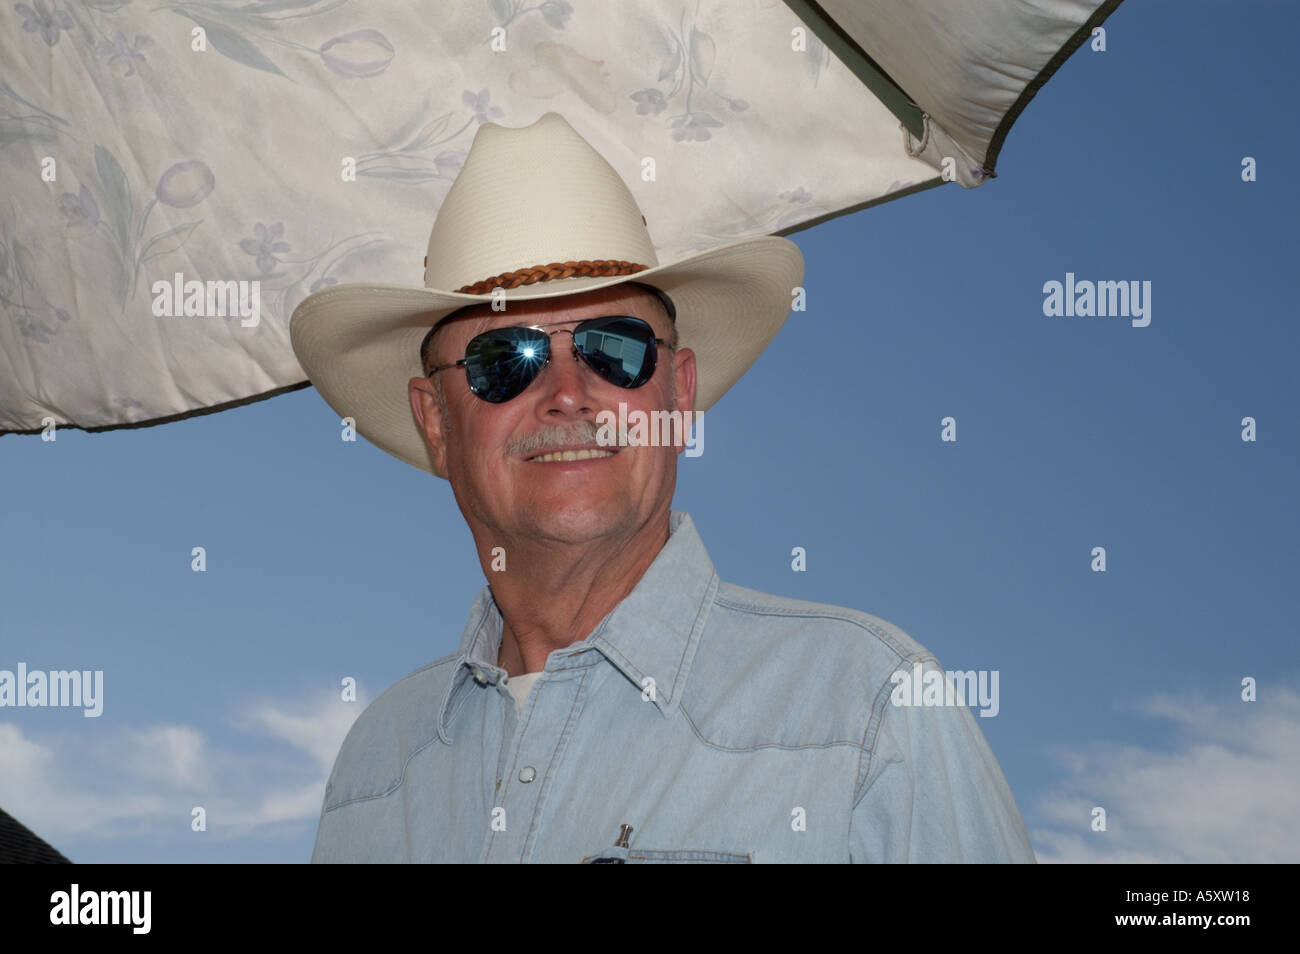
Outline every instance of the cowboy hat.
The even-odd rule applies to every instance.
[[[667,294],[675,307],[679,348],[692,348],[697,362],[696,410],[707,410],[739,379],[779,331],[790,311],[793,291],[802,282],[804,263],[798,247],[786,238],[766,236],[739,240],[660,266],[644,219],[628,187],[611,165],[557,113],[550,111],[529,126],[515,129],[488,122],[479,127],[463,166],[439,208],[428,245],[424,288],[379,284],[340,284],[309,295],[296,307],[289,324],[293,350],[312,383],[336,413],[354,419],[357,432],[393,456],[439,477],[411,408],[407,381],[422,374],[420,343],[435,323],[460,308],[492,301],[494,288],[509,302],[551,298],[632,282],[647,284]]]

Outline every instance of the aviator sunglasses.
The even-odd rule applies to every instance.
[[[584,320],[571,329],[544,330],[552,325],[571,323],[563,322],[492,329],[476,336],[467,345],[465,358],[453,363],[430,368],[425,376],[456,367],[465,367],[470,389],[478,397],[490,403],[503,403],[521,394],[538,375],[551,358],[551,336],[562,332],[572,334],[574,355],[605,380],[621,388],[638,388],[651,379],[656,368],[657,346],[666,344],[664,339],[655,337],[653,329],[645,320],[631,316],[613,315]]]

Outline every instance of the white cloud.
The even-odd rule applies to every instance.
[[[285,821],[308,819],[316,820],[321,811],[325,783],[328,775],[317,781],[294,790],[288,789],[281,789],[268,793],[259,805],[253,824],[261,824]]]
[[[16,780],[21,778],[38,776],[46,770],[52,758],[52,754],[40,746],[27,740],[16,725],[0,723],[0,780]]]
[[[150,779],[163,784],[178,787],[195,787],[207,784],[208,778],[204,736],[195,728],[184,726],[160,726],[140,731],[126,730],[121,742],[126,751],[125,756],[132,775],[138,779]]]
[[[235,720],[236,731],[271,738],[276,751],[267,755],[256,750],[265,743],[242,739],[223,747],[214,745],[197,727],[183,725],[163,725],[115,730],[78,724],[76,731],[25,734],[17,724],[0,722],[0,806],[54,845],[72,836],[96,838],[177,828],[188,832],[193,806],[205,807],[209,831],[226,836],[246,835],[265,825],[316,821],[328,774],[345,734],[365,704],[341,702],[333,691],[292,706],[256,705]]]
[[[273,706],[264,706],[251,713],[252,721],[273,736],[312,756],[328,775],[348,730],[364,706],[360,703],[341,703],[337,694],[333,694],[290,712]]]
[[[1049,824],[1029,832],[1040,862],[1128,863],[1250,863],[1300,861],[1300,696],[1290,690],[1262,687],[1259,701],[1194,702],[1161,695],[1140,708],[1146,716],[1166,719],[1175,726],[1175,743],[1166,750],[1100,741],[1083,752],[1059,753],[1067,776],[1054,793],[1036,806]],[[1090,830],[1094,805],[1106,809],[1106,832]]]
[[[28,739],[17,725],[0,722],[0,806],[48,841],[57,835],[109,830],[118,822],[145,817],[166,810],[166,800],[148,792],[128,791],[106,798],[98,789],[99,778],[84,771],[87,762],[81,757],[60,760],[53,744]]]

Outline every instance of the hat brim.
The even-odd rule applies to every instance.
[[[418,287],[377,284],[349,284],[330,287],[306,297],[294,311],[290,323],[291,344],[305,372],[322,397],[340,416],[354,419],[357,432],[385,451],[415,467],[445,478],[435,467],[409,402],[408,381],[423,374],[418,350],[426,333],[439,319],[464,306],[492,301],[491,295],[469,295]],[[747,239],[710,249],[688,258],[624,276],[557,279],[505,290],[506,302],[553,298],[638,281],[657,286],[673,299],[677,312],[678,346],[695,351],[697,367],[696,410],[708,410],[745,373],[780,330],[790,312],[794,289],[802,283],[805,262],[797,246],[788,239],[770,236]]]

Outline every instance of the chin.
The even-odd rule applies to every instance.
[[[638,525],[638,516],[634,505],[630,500],[605,501],[603,505],[589,500],[568,499],[551,508],[539,507],[531,513],[529,522],[538,536],[566,543],[582,543],[630,531]]]

